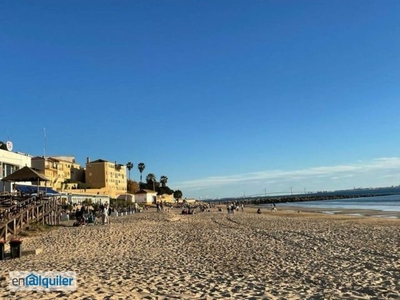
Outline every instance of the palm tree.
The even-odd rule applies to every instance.
[[[151,184],[153,185],[153,189],[155,192],[155,187],[156,177],[153,173],[150,173],[146,176],[146,180],[147,184]]]
[[[138,168],[140,173],[140,183],[142,183],[142,172],[143,172],[145,168],[145,164],[141,162],[141,163],[138,164]]]
[[[160,182],[162,185],[162,187],[165,187],[168,180],[168,177],[164,175],[160,177]]]
[[[126,166],[128,170],[129,174],[129,181],[130,179],[130,172],[133,167],[134,166],[132,162],[128,162]]]

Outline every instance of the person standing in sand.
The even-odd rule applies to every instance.
[[[102,224],[105,225],[106,223],[109,224],[108,211],[107,205],[104,205],[102,212]]]

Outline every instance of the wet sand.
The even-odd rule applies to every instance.
[[[303,207],[299,206],[285,206],[284,204],[277,207],[279,211],[297,212],[322,213],[324,214],[343,215],[364,216],[369,217],[398,219],[400,220],[400,211],[386,211],[366,209],[351,209],[329,208]],[[270,207],[265,207],[263,210],[267,211],[271,209]]]

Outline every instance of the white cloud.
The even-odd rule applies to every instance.
[[[391,180],[400,179],[400,157],[384,157],[374,159],[370,161],[357,161],[356,163],[345,165],[314,167],[296,170],[272,170],[224,176],[207,177],[195,180],[185,181],[175,183],[174,185],[190,193],[205,190],[210,194],[214,191],[228,195],[230,191],[234,191],[238,186],[256,189],[263,185],[280,185],[297,184],[300,186],[315,186],[317,183],[325,188],[331,185],[332,189],[338,189],[329,181],[333,179],[340,189],[340,184],[350,184],[349,179],[353,181],[355,186],[373,186],[374,180],[378,184],[377,178],[391,178]],[[393,184],[392,182],[387,184]]]

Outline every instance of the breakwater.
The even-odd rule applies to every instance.
[[[217,200],[207,201],[216,204],[239,203],[256,205],[267,204],[273,204],[298,202],[311,201],[338,200],[336,199],[348,199],[370,197],[383,196],[387,196],[391,194],[378,194],[380,195],[375,194],[349,195],[342,195],[296,195],[284,196],[270,197],[272,196],[267,197],[237,198],[229,198]]]

